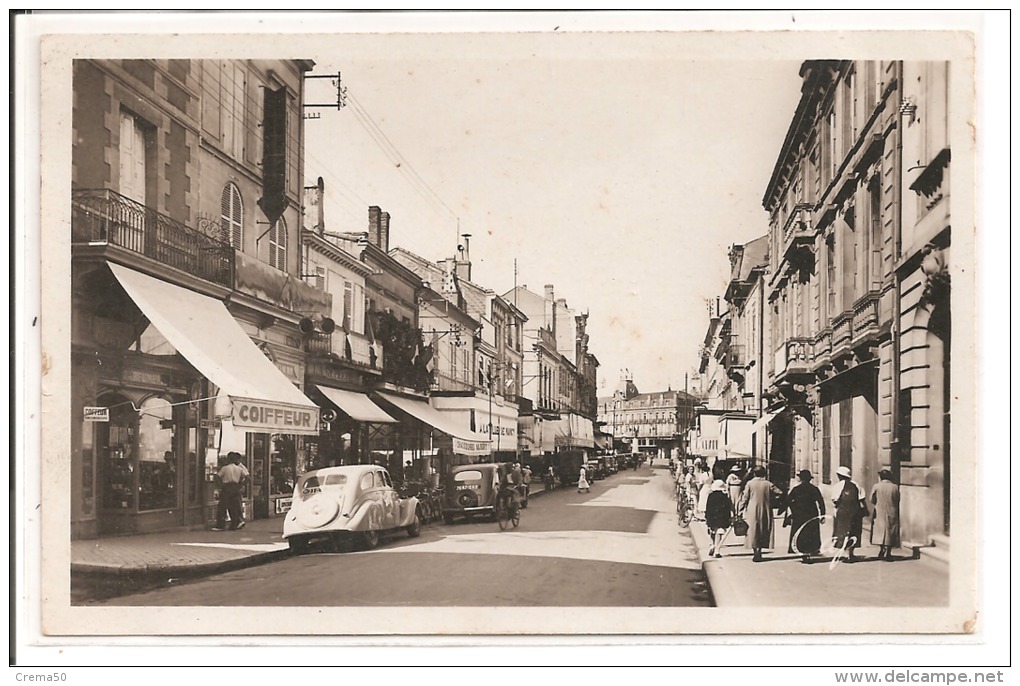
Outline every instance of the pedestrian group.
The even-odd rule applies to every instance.
[[[733,465],[725,479],[701,477],[700,461],[685,472],[678,467],[677,482],[693,483],[698,500],[698,512],[702,513],[711,541],[708,557],[720,558],[724,541],[729,533],[744,536],[743,548],[751,550],[753,562],[764,562],[764,550],[775,550],[775,513],[782,515],[782,527],[790,529],[786,552],[800,556],[802,563],[809,564],[812,558],[830,550],[822,544],[821,526],[826,523],[827,506],[821,490],[815,485],[811,471],[803,468],[797,475],[798,482],[787,494],[768,480],[765,466],[755,466],[745,474],[739,465]],[[858,552],[863,542],[863,524],[868,515],[872,517],[870,543],[879,546],[878,560],[892,561],[892,549],[900,547],[899,504],[899,488],[890,469],[879,470],[880,480],[868,496],[853,478],[849,467],[841,466],[836,469],[837,482],[831,492],[833,524],[831,549],[834,559],[852,564],[860,559]],[[868,500],[875,509],[868,509]]]

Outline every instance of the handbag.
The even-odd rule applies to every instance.
[[[748,524],[741,515],[736,515],[733,520],[732,527],[734,534],[738,536],[746,536],[748,532],[749,526]]]

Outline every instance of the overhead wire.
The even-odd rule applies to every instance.
[[[457,215],[430,185],[421,176],[414,167],[393,143],[371,115],[354,95],[348,90],[347,96],[351,104],[356,118],[377,145],[422,197],[448,213],[451,218],[458,219]]]

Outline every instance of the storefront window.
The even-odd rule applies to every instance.
[[[98,404],[110,407],[110,420],[108,424],[97,427],[99,434],[97,445],[100,451],[101,467],[103,471],[102,490],[102,507],[110,509],[131,510],[135,508],[135,495],[134,478],[135,436],[137,424],[137,415],[128,403],[118,397],[112,398],[101,398]]]
[[[281,436],[273,437],[271,457],[270,476],[270,496],[289,495],[293,493],[295,473],[295,460],[296,456],[294,440],[292,436]]]
[[[139,421],[138,445],[139,493],[139,510],[146,510],[176,507],[179,470],[174,450],[174,437],[172,413],[173,408],[166,399],[153,397],[142,403]]]

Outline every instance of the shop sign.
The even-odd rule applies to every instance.
[[[469,441],[454,437],[453,440],[453,452],[465,455],[487,455],[491,453],[490,443],[487,441]]]
[[[275,514],[283,514],[287,512],[291,509],[293,497],[288,497],[286,498],[279,498],[275,500]]]
[[[264,433],[281,433],[316,434],[319,430],[318,408],[305,408],[237,398],[233,398],[232,422],[235,428]]]
[[[201,419],[199,422],[199,426],[201,429],[212,430],[221,429],[221,421],[216,419]]]
[[[105,407],[85,406],[83,409],[83,420],[86,422],[109,422],[110,418],[109,413],[109,408]]]

